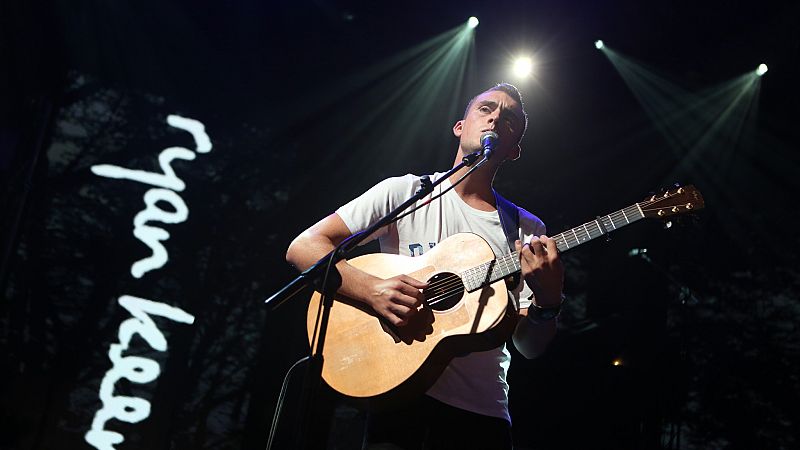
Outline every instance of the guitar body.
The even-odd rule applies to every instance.
[[[363,303],[338,294],[331,309],[328,332],[324,345],[323,379],[335,390],[354,399],[367,400],[373,408],[411,393],[422,393],[433,383],[452,357],[472,351],[492,349],[507,340],[516,321],[507,312],[509,305],[506,283],[502,279],[473,292],[466,292],[457,274],[496,258],[487,241],[472,233],[460,233],[447,238],[422,255],[415,257],[387,254],[369,254],[349,260],[350,264],[368,273],[384,279],[403,274],[428,283],[432,286],[424,291],[426,302],[405,326],[396,328]],[[321,293],[314,292],[309,307],[307,325],[310,340],[315,328]]]

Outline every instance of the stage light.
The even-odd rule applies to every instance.
[[[623,365],[623,361],[619,358],[612,360],[612,365],[615,366],[621,366]]]
[[[468,19],[467,25],[470,29],[474,29],[475,28],[479,25],[479,21],[477,17],[473,16]]]
[[[519,78],[524,78],[530,75],[533,71],[533,60],[528,57],[519,57],[513,62],[512,70],[515,76]]]
[[[598,50],[603,48],[604,46],[604,44],[602,40],[599,40],[595,41],[595,46]]]
[[[760,64],[756,70],[756,75],[761,76],[763,76],[768,70],[768,69],[767,65],[762,63],[763,64]]]

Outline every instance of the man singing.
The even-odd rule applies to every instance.
[[[469,102],[464,117],[453,125],[453,132],[459,141],[454,167],[466,156],[482,149],[481,136],[490,131],[497,133],[498,139],[491,158],[445,195],[384,228],[377,234],[382,252],[416,256],[453,234],[471,231],[485,239],[498,257],[510,253],[509,242],[513,242],[520,255],[521,277],[519,285],[509,291],[509,297],[520,316],[513,333],[513,343],[523,355],[531,359],[542,353],[556,332],[556,318],[562,302],[563,267],[554,241],[546,236],[544,223],[529,212],[502,199],[491,186],[501,163],[518,159],[521,153],[520,142],[527,127],[527,117],[519,91],[513,85],[502,83],[482,92]],[[503,345],[488,351],[477,351],[453,359],[426,393],[399,410],[369,415],[366,446],[371,449],[429,449],[452,448],[511,449],[512,443],[506,376],[510,361],[509,350]],[[344,239],[365,229],[411,196],[420,186],[419,177],[408,175],[384,180],[303,232],[290,244],[286,260],[303,271],[326,255]],[[405,326],[424,301],[422,290],[428,285],[405,274],[382,280],[342,261],[336,265],[342,276],[341,294],[364,303],[396,327]],[[518,225],[510,240],[506,234],[498,208],[509,204]],[[466,166],[434,189],[434,195],[447,189],[467,171]],[[444,174],[436,173],[430,176],[434,181]]]

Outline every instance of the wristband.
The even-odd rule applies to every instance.
[[[558,305],[551,307],[542,307],[535,304],[533,294],[529,298],[532,302],[528,310],[527,318],[532,324],[537,325],[553,320],[560,314],[562,306],[566,299],[562,292],[561,301]]]

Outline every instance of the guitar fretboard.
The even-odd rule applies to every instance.
[[[566,251],[644,218],[644,214],[639,203],[637,203],[607,215],[599,217],[593,220],[551,237],[555,242],[560,253]],[[474,291],[520,271],[519,252],[515,251],[506,255],[464,271],[460,275],[468,292]]]

